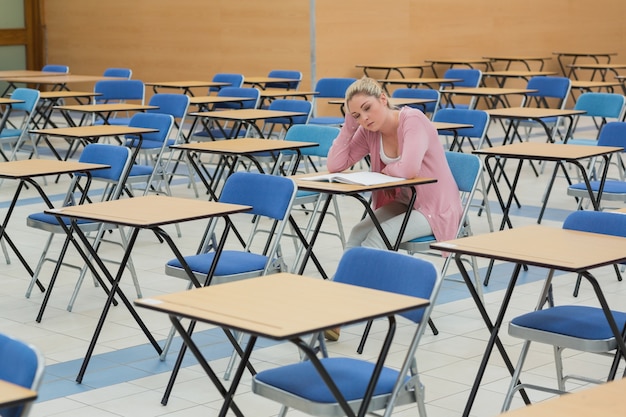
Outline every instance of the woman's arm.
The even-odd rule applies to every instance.
[[[364,129],[360,126],[354,117],[349,114],[345,115],[345,121],[338,136],[331,147],[327,159],[327,167],[330,172],[338,172],[349,168],[364,157],[369,154],[369,148],[367,143]]]

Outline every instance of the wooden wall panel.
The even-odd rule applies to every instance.
[[[74,73],[100,74],[108,66],[127,66],[133,69],[135,77],[150,81],[170,79],[207,78],[218,72],[229,71],[261,76],[273,68],[300,69],[305,75],[304,87],[310,84],[309,0],[176,0],[111,0],[103,1],[65,0],[46,0],[47,62],[68,64]],[[353,66],[360,63],[419,62],[432,58],[474,58],[490,54],[550,55],[557,50],[618,52],[615,62],[626,62],[626,32],[622,23],[626,10],[626,3],[621,0],[473,0],[342,0],[316,0],[317,76],[360,76],[361,72]],[[548,65],[548,69],[556,69],[554,58]]]

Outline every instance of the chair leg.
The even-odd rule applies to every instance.
[[[6,244],[3,239],[0,239],[0,245],[5,258],[6,264],[9,265],[11,264],[11,259],[10,259],[6,245]]]
[[[519,379],[523,365],[527,356],[530,347],[531,341],[526,340],[523,345],[515,370],[512,376],[510,384],[505,397],[505,400],[502,407],[501,412],[507,411],[510,407],[512,400],[513,396],[518,389]]]
[[[232,370],[236,364],[237,360],[239,356],[236,350],[233,350],[226,369],[224,373],[224,380],[228,381],[230,377]],[[242,332],[237,332],[237,337],[236,335],[237,342],[240,346],[241,345],[244,337],[244,333]]]
[[[562,353],[563,348],[556,346],[553,347],[554,351],[555,362],[557,381],[558,385],[558,389],[565,392],[565,381],[563,371],[563,365],[561,351]]]
[[[49,248],[54,237],[54,233],[50,233],[47,241],[43,248],[42,253],[33,273],[33,277],[32,277],[26,292],[25,297],[29,298],[32,292],[32,290],[37,281],[39,274],[46,259]]]
[[[160,355],[159,360],[164,361],[171,346],[174,336],[175,338],[176,331],[173,325],[171,327],[167,338],[162,349],[162,353]],[[190,280],[186,289],[189,290],[193,288],[193,284]]]

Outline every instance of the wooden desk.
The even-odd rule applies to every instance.
[[[477,66],[482,66],[486,70],[491,70],[491,60],[483,58],[475,59],[467,59],[461,58],[459,59],[438,59],[424,60],[432,65],[432,70],[435,77],[439,77],[436,70],[436,65],[441,65],[447,68],[451,68],[455,66],[464,66],[470,68],[474,68]]]
[[[553,52],[553,55],[557,55],[557,60],[562,72],[565,77],[571,78],[574,69],[570,68],[567,72],[564,62],[564,58],[572,58],[571,65],[574,65],[580,59],[586,59],[591,60],[597,64],[601,63],[601,61],[605,61],[605,63],[611,63],[611,57],[618,54],[615,52],[597,52],[583,51],[581,52]]]
[[[439,134],[445,135],[452,131],[453,136],[453,140],[449,147],[450,152],[456,149],[461,152],[461,145],[463,144],[458,141],[459,133],[460,130],[474,127],[470,124],[459,123],[443,122],[431,122],[437,130]]]
[[[148,110],[154,110],[158,109],[158,106],[130,103],[101,103],[97,104],[65,105],[57,106],[54,108],[62,112],[70,127],[75,127],[80,124],[74,122],[70,115],[71,112],[76,112],[86,114],[90,113],[101,119],[105,125],[109,123],[109,118],[114,114],[118,112],[142,112]]]
[[[181,81],[174,81],[152,82],[146,82],[145,85],[148,86],[152,86],[154,93],[158,93],[158,88],[177,89],[181,89],[184,93],[188,95],[193,96],[192,88],[202,88],[219,87],[230,86],[230,83],[222,82],[207,81],[187,80]]]
[[[309,100],[309,98],[318,95],[319,93],[315,91],[295,90],[291,90],[276,88],[268,88],[260,90],[261,105],[259,106],[261,109],[266,102],[270,102],[276,99],[301,98],[305,100]]]
[[[43,136],[48,145],[52,151],[59,160],[66,160],[70,155],[70,151],[63,158],[49,141],[47,137],[58,137],[73,141],[78,141],[84,145],[97,142],[102,137],[112,137],[131,135],[139,137],[139,144],[135,149],[133,155],[133,160],[135,160],[138,152],[141,147],[142,135],[148,133],[153,133],[158,131],[155,129],[149,128],[133,127],[118,125],[90,125],[86,126],[81,126],[57,128],[38,129],[30,131],[31,133]]]
[[[382,84],[383,88],[387,91],[387,85],[400,85],[405,86],[409,88],[418,87],[424,85],[430,88],[438,89],[433,87],[433,85],[448,84],[453,84],[451,83],[462,81],[461,79],[447,78],[433,77],[429,78],[419,77],[417,78],[399,78],[379,79],[378,81]]]
[[[32,77],[53,76],[57,76],[66,75],[65,73],[57,72],[44,71],[32,70],[2,70],[0,73],[0,79],[10,78],[17,77]]]
[[[216,104],[231,103],[238,103],[242,104],[244,101],[248,101],[255,100],[251,97],[235,97],[208,95],[210,96],[194,96],[190,97],[190,104],[198,106],[200,110],[204,111],[208,111],[209,106]]]
[[[260,137],[264,137],[262,132],[255,122],[273,118],[291,118],[305,115],[299,112],[280,111],[264,109],[237,109],[235,110],[226,110],[203,112],[197,112],[189,114],[198,118],[205,118],[215,120],[229,121],[239,123],[239,127],[235,131],[233,135],[227,135],[220,124],[219,126],[225,138],[236,138],[243,127],[252,127]]]
[[[530,64],[532,62],[536,62],[540,64],[538,70],[542,71],[546,60],[551,60],[551,57],[539,56],[523,56],[505,55],[500,56],[486,56],[482,58],[487,59],[492,62],[492,67],[494,62],[505,62],[506,64],[504,71],[509,70],[511,66],[514,62],[521,63],[528,71],[532,71]]]
[[[256,87],[262,90],[266,89],[266,84],[271,83],[294,83],[299,81],[297,79],[289,78],[276,77],[262,76],[253,76],[249,77],[245,76],[244,79],[244,84],[249,85]]]
[[[493,348],[497,347],[512,376],[514,368],[498,334],[502,325],[520,273],[523,265],[530,265],[549,269],[582,274],[592,285],[620,347],[622,353],[626,358],[626,347],[621,336],[621,329],[617,327],[598,282],[588,270],[607,265],[623,262],[626,258],[626,239],[621,237],[534,225],[431,244],[432,248],[454,254],[456,263],[490,333],[490,337],[463,413],[464,417],[469,416]],[[469,255],[515,263],[514,271],[508,283],[503,300],[493,322],[474,286],[473,279],[468,273],[461,259],[462,255]],[[526,403],[530,402],[525,392],[521,391]],[[551,273],[546,282],[546,286],[550,284]],[[565,396],[564,401],[571,397]]]
[[[15,191],[0,228],[0,239],[4,239],[31,277],[35,273],[7,233],[7,228],[9,221],[18,201],[22,190],[28,185],[32,186],[38,193],[45,203],[48,208],[53,208],[54,206],[42,187],[36,180],[36,178],[55,175],[82,173],[88,177],[87,188],[89,185],[91,175],[90,171],[109,168],[107,165],[93,164],[83,163],[75,161],[66,161],[39,159],[27,159],[0,163],[0,178],[19,181],[18,187]],[[41,283],[37,281],[38,288],[43,292],[45,289]]]
[[[56,74],[58,75],[37,76],[15,77],[6,77],[2,80],[13,84],[20,83],[52,86],[52,90],[69,90],[66,84],[75,83],[94,83],[101,80],[119,80],[125,78],[99,76],[95,75],[84,75],[62,74]]]
[[[536,92],[537,90],[522,88],[511,88],[489,87],[477,87],[471,88],[462,87],[458,88],[445,89],[441,90],[441,94],[449,96],[455,95],[472,97],[469,107],[471,109],[476,108],[478,102],[482,97],[487,103],[488,108],[496,108],[500,102],[505,107],[510,107],[510,106],[506,97],[510,95],[525,95],[532,92]],[[453,108],[454,106],[450,98],[449,100]]]
[[[56,217],[92,273],[100,277],[104,274],[111,287],[76,381],[81,383],[114,297],[120,298],[159,355],[162,350],[137,313],[119,285],[122,276],[140,230],[149,230],[166,242],[187,273],[192,283],[197,287],[201,286],[193,274],[170,236],[162,227],[183,222],[206,219],[213,217],[222,217],[246,211],[252,207],[192,199],[188,199],[158,195],[145,196],[72,206],[46,210],[45,212]],[[128,243],[115,276],[103,262],[89,240],[76,224],[79,219],[94,221],[129,227],[130,231]],[[69,217],[71,221],[71,228],[66,227],[61,217]],[[219,253],[216,253],[215,259],[219,259]],[[78,237],[78,241],[73,235]]]
[[[0,380],[0,408],[11,407],[35,400],[38,396],[37,392],[32,390],[10,382],[2,380]]]
[[[568,66],[571,70],[571,76],[577,80],[578,78],[576,71],[581,70],[587,70],[591,71],[590,81],[594,81],[596,74],[599,74],[601,81],[607,81],[607,76],[609,72],[613,73],[615,77],[619,75],[618,70],[622,69],[626,69],[626,64],[621,64],[609,63],[601,64],[596,63],[592,64],[572,64]]]
[[[187,154],[187,159],[203,182],[212,198],[217,201],[216,189],[220,179],[229,176],[236,167],[239,160],[244,157],[251,161],[261,173],[265,171],[255,156],[261,153],[270,154],[277,160],[280,153],[286,151],[293,151],[297,153],[297,161],[293,165],[295,170],[301,157],[301,148],[319,146],[312,142],[303,142],[271,139],[251,138],[240,138],[235,140],[225,140],[219,141],[197,142],[171,146],[171,148],[183,151]],[[220,161],[220,169],[211,177],[203,167],[199,159],[193,156],[194,153],[205,153],[216,154],[227,158]]]
[[[320,364],[315,352],[301,340],[305,336],[326,329],[388,316],[391,325],[394,315],[404,311],[427,306],[427,300],[345,284],[291,274],[282,273],[196,289],[178,293],[136,300],[137,306],[166,313],[189,348],[224,398],[224,402],[219,415],[224,417],[230,408],[239,411],[233,400],[239,381],[249,363],[249,359],[258,337],[290,341],[300,348],[313,363]],[[180,321],[181,317],[216,325],[228,330],[240,331],[251,335],[229,390],[225,388]],[[389,332],[377,361],[382,364],[387,356],[382,352],[392,343],[392,336]],[[341,302],[328,302],[329,299],[346,300]],[[375,374],[371,377],[375,380],[379,377]],[[370,399],[364,399],[366,405]]]
[[[424,68],[428,68],[432,67],[432,64],[422,63],[424,64],[398,64],[376,65],[355,65],[356,68],[361,68],[363,72],[366,77],[375,78],[370,75],[369,71],[373,70],[382,71],[386,72],[383,78],[388,79],[392,72],[397,72],[401,78],[405,78],[405,75],[402,70],[411,69],[415,69],[419,72],[418,76],[421,77],[424,72]]]
[[[521,79],[527,81],[531,78],[537,76],[552,76],[558,73],[554,71],[522,70],[501,70],[499,71],[488,71],[483,73],[483,77],[490,77],[495,78],[497,83],[498,87],[504,87],[506,81],[510,79],[515,78]]]
[[[295,180],[299,190],[308,191],[325,194],[326,198],[321,210],[317,221],[308,244],[303,239],[303,243],[306,248],[299,270],[299,274],[303,273],[307,263],[312,254],[312,249],[322,227],[323,221],[333,197],[337,195],[344,195],[353,197],[363,205],[367,214],[372,220],[377,230],[380,234],[388,249],[397,251],[401,242],[416,196],[415,186],[426,184],[434,183],[438,180],[431,178],[418,178],[408,179],[375,185],[367,185],[347,184],[335,182],[316,181],[306,180],[305,178],[319,175],[324,173],[308,173],[290,176]],[[408,204],[404,219],[398,235],[395,242],[392,244],[384,232],[374,213],[369,200],[362,195],[373,191],[389,189],[399,188],[406,187],[411,190],[411,198]],[[323,270],[319,270],[323,277],[328,278]],[[321,269],[318,264],[318,269]]]
[[[594,415],[611,416],[620,416],[624,409],[623,398],[626,387],[626,379],[622,379],[609,382],[569,394],[537,403],[515,410],[504,413],[501,417],[586,417]]]
[[[569,184],[572,183],[565,162],[577,167],[587,187],[590,199],[595,210],[600,210],[600,204],[602,191],[608,170],[609,161],[613,153],[622,152],[623,148],[615,147],[593,146],[545,143],[524,142],[476,150],[472,153],[485,156],[485,165],[503,212],[503,217],[500,230],[507,226],[512,227],[509,216],[510,207],[515,196],[515,191],[521,172],[521,168],[525,160],[551,161],[556,163],[542,206],[537,222],[540,223],[548,201],[549,195],[559,167],[561,168]],[[497,169],[502,167],[500,159],[518,159],[518,166],[512,183],[507,179],[506,183],[510,185],[510,193],[505,203],[498,185]],[[596,157],[602,157],[606,165],[600,177],[600,186],[596,197],[591,187],[585,161]]]

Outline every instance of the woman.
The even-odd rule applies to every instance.
[[[408,241],[418,237],[434,234],[436,240],[449,240],[455,238],[462,211],[459,192],[446,160],[445,153],[436,130],[429,120],[421,111],[408,107],[397,109],[391,106],[379,83],[369,78],[362,78],[351,85],[346,92],[346,115],[345,122],[328,155],[327,166],[330,172],[338,172],[349,168],[366,156],[370,156],[371,170],[393,176],[405,178],[425,177],[436,178],[436,183],[415,186],[417,196],[402,241]],[[373,206],[375,214],[390,241],[394,241],[398,235],[411,193],[404,187],[391,190],[373,192]],[[346,244],[346,249],[357,246],[364,246],[387,249],[382,238],[368,216],[352,229]]]

